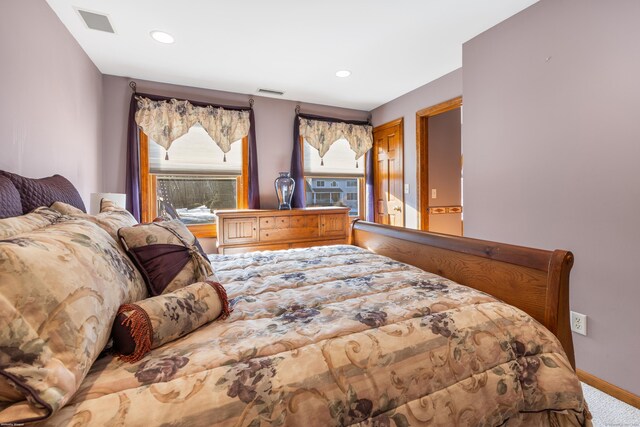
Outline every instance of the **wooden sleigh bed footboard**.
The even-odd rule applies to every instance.
[[[495,296],[505,302],[521,309],[540,322],[558,337],[572,365],[575,370],[575,358],[569,320],[569,277],[573,262],[573,254],[565,250],[549,251],[468,238],[426,232],[356,220],[352,223],[351,244],[417,267]]]

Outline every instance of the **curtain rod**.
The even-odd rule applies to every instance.
[[[341,122],[349,124],[362,125],[372,125],[371,122],[372,117],[369,112],[368,116],[366,120],[348,120],[331,117],[323,116],[308,114],[304,114],[300,112],[301,108],[300,104],[296,104],[295,111],[296,116],[298,116],[309,119],[316,120],[331,122]]]
[[[208,105],[214,106],[220,108],[236,110],[246,110],[248,107],[240,106],[231,106],[218,104],[214,104],[210,102],[195,101],[185,98],[180,98],[149,94],[140,93],[141,96],[147,96],[153,98],[164,100],[177,99],[187,101],[193,104]],[[137,85],[135,81],[130,81],[129,86],[132,90],[134,94],[138,94],[137,89]],[[248,99],[249,105],[248,109],[252,110],[254,105],[254,99],[251,95]]]
[[[296,117],[301,118],[319,121],[337,123],[343,123],[361,126],[367,125],[371,126],[371,120],[349,120],[332,117],[322,116],[309,114],[305,114],[296,112]]]

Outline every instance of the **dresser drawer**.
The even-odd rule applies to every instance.
[[[285,228],[289,228],[290,226],[290,217],[288,216],[280,216],[275,218],[275,220],[276,228],[280,229]]]
[[[290,217],[286,216],[278,216],[274,217],[260,217],[260,229],[273,229],[278,228],[276,229],[289,228],[290,226]]]
[[[311,238],[320,236],[317,228],[293,228],[279,229],[260,229],[260,242],[286,241]]]
[[[290,219],[290,227],[293,228],[302,228],[307,226],[307,219],[309,218],[302,215],[298,215],[296,216],[291,216]]]
[[[318,228],[319,224],[319,217],[318,215],[315,215],[311,216],[306,216],[305,221],[304,219],[305,227],[310,228]]]
[[[321,215],[321,236],[332,236],[338,237],[347,235],[347,225],[348,215],[332,214],[330,215]]]
[[[221,240],[223,244],[236,244],[253,243],[258,241],[257,228],[257,217],[251,217],[249,218],[230,218],[222,220],[222,225],[223,231]]]
[[[263,217],[259,218],[260,229],[270,229],[275,228],[275,217]]]

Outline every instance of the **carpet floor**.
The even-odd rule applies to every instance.
[[[594,388],[582,382],[583,392],[590,411],[593,417],[593,423],[594,427],[620,426],[640,426],[640,410]]]

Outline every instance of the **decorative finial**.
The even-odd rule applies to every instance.
[[[137,91],[137,86],[135,81],[130,81],[129,84],[130,87],[133,91],[135,94]]]
[[[250,108],[253,108],[254,103],[254,99],[251,97],[250,99],[249,97],[249,102]]]
[[[297,104],[295,108],[295,112],[297,116],[300,112],[300,108],[301,108],[299,104]]]

